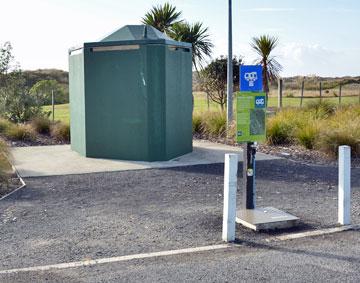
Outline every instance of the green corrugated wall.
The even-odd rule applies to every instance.
[[[166,44],[140,44],[138,49],[124,50],[95,50],[92,43],[84,45],[83,55],[70,55],[70,64],[71,143],[74,150],[88,157],[108,158],[130,160],[155,161],[168,160],[192,151],[192,72],[191,49],[187,48],[173,48]],[[130,42],[126,42],[123,46],[130,46]]]

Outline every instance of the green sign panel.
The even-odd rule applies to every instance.
[[[266,137],[266,126],[265,122],[266,112],[266,97],[265,93],[261,92],[239,92],[237,95],[237,142],[258,142],[265,141]]]

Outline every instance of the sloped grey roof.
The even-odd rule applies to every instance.
[[[102,39],[101,42],[117,41],[121,41],[144,40],[160,40],[173,41],[173,40],[163,33],[151,26],[145,25],[126,25]]]
[[[151,26],[147,25],[127,25],[96,42],[88,42],[84,43],[83,48],[90,48],[100,46],[126,45],[131,44],[163,44],[175,46],[185,48],[190,48],[192,47],[191,43],[175,41],[163,33]],[[83,47],[76,48],[72,48],[69,50],[70,52],[78,49]]]

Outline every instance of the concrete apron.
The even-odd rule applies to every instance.
[[[13,160],[13,164],[18,171],[21,177],[50,176],[102,172],[121,171],[157,168],[165,168],[216,163],[223,163],[225,153],[239,153],[239,161],[242,161],[242,150],[236,147],[204,141],[193,141],[193,152],[168,161],[154,162],[131,161],[104,159],[86,158],[71,150],[69,145],[40,146],[24,147],[15,147],[11,149]],[[257,160],[266,160],[279,159],[279,157],[258,153]]]

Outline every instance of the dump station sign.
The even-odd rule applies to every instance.
[[[266,97],[265,93],[259,92],[260,93],[252,92],[241,92],[237,94],[237,142],[246,142],[265,141],[266,137],[265,117],[266,115]]]
[[[237,95],[237,142],[258,142],[265,141],[266,137],[266,127],[265,123],[266,111],[266,96],[264,92],[262,92],[262,67],[258,65],[244,65],[240,67],[240,91]]]

